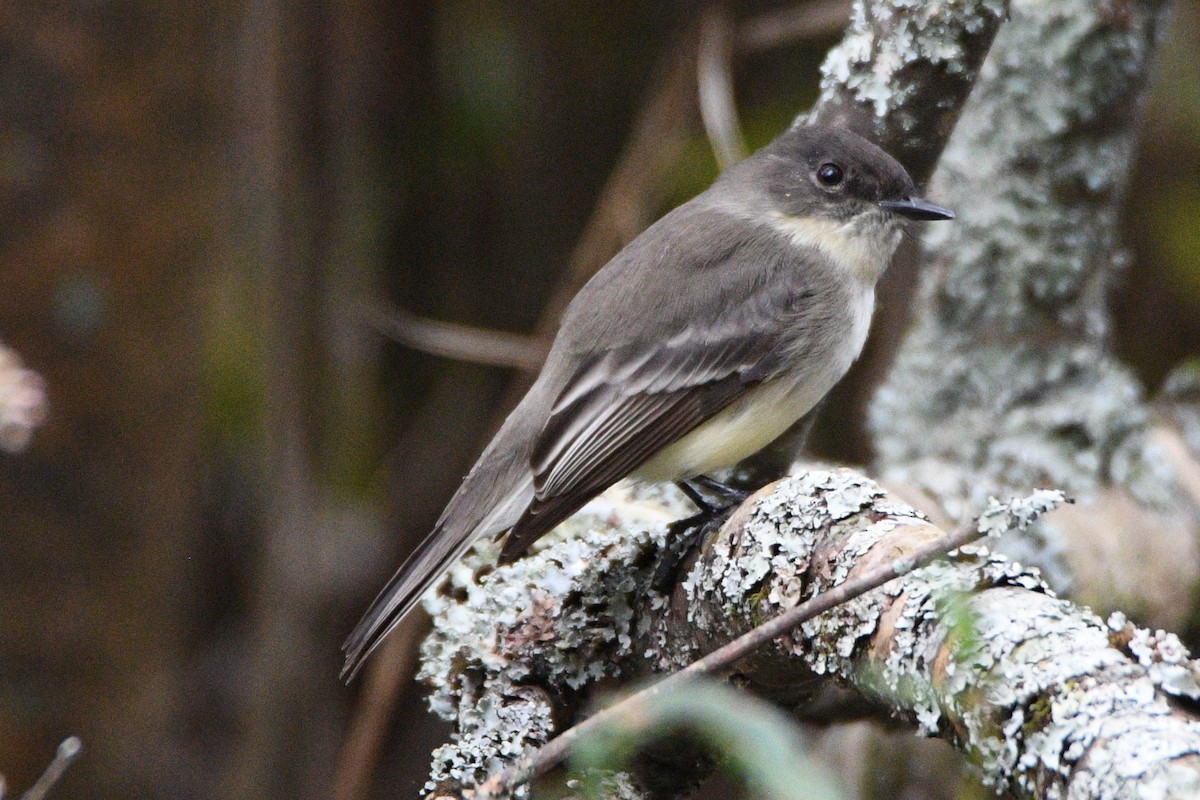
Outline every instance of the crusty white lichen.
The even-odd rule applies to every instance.
[[[435,687],[434,706],[458,726],[453,740],[436,752],[430,789],[473,785],[552,736],[560,699],[603,679],[641,675],[647,663],[669,670],[787,608],[841,583],[866,564],[905,563],[913,549],[941,534],[919,512],[891,498],[873,481],[849,470],[810,469],[779,483],[703,546],[680,591],[668,598],[654,592],[656,555],[667,545],[660,507],[606,499],[523,561],[471,579],[469,563],[452,577],[452,590],[429,599],[437,624],[425,646],[422,676]],[[1184,786],[1198,774],[1190,759],[1200,754],[1200,725],[1186,714],[1172,713],[1171,698],[1196,698],[1198,669],[1174,636],[1135,630],[1116,617],[1107,624],[1053,595],[1037,574],[994,552],[986,542],[969,546],[811,620],[749,660],[773,659],[767,692],[779,691],[785,673],[801,684],[837,680],[855,687],[928,732],[952,739],[978,764],[988,784],[1023,797],[1056,798],[1091,782],[1107,793],[1115,769],[1125,786],[1152,780]],[[989,503],[978,528],[991,536],[1009,528],[1026,527],[1063,500],[1060,492],[1038,492],[1024,499]],[[755,686],[753,665],[739,681]]]
[[[1008,4],[1002,0],[959,0],[955,2],[927,2],[923,0],[895,0],[889,3],[865,3],[860,1],[853,4],[851,23],[841,43],[829,53],[822,67],[822,97],[817,106],[848,89],[858,101],[872,107],[877,117],[886,117],[904,103],[917,87],[902,75],[905,68],[917,64],[940,65],[951,74],[968,70],[962,37],[1004,15]]]
[[[893,515],[873,526],[855,528],[844,548],[845,559],[832,566],[831,581],[844,577],[844,570],[881,536],[910,519],[918,523],[924,519],[912,509],[884,498],[881,488],[870,479],[848,470],[803,472],[774,486],[771,494],[757,503],[753,517],[742,527],[739,536],[719,538],[684,580],[683,587],[688,600],[687,623],[708,637],[731,638],[751,626],[768,609],[789,608],[812,593],[812,558],[818,536],[826,536],[844,520],[857,520],[864,507],[891,507]],[[689,661],[690,648],[679,649],[680,637],[672,630],[661,631],[659,652]],[[848,630],[841,633],[854,640],[862,631]]]
[[[639,660],[633,646],[645,614],[666,602],[652,587],[655,559],[665,545],[666,523],[693,512],[671,488],[619,485],[536,545],[534,552],[511,565],[493,570],[499,545],[483,542],[450,573],[448,583],[425,600],[435,627],[422,645],[419,678],[431,686],[430,708],[457,726],[453,739],[436,751],[428,792],[444,781],[471,786],[551,736],[555,697],[630,672],[630,660]]]
[[[553,708],[537,690],[529,687],[513,686],[498,687],[485,681],[478,681],[468,689],[469,680],[460,683],[455,729],[451,741],[434,750],[431,776],[424,788],[428,793],[443,785],[476,786],[534,747],[541,745],[554,734]],[[523,787],[518,794],[528,793]]]
[[[1124,259],[1116,236],[1118,216],[1136,137],[1136,118],[1163,9],[1159,3],[1098,4],[1089,0],[1015,0],[1010,21],[1000,30],[928,192],[959,215],[954,223],[929,227],[924,240],[927,257],[916,324],[904,343],[891,374],[871,405],[869,419],[885,481],[916,484],[939,498],[955,518],[974,513],[985,495],[1037,485],[1058,486],[1085,501],[1100,487],[1116,483],[1149,507],[1172,514],[1179,495],[1173,469],[1146,436],[1150,419],[1137,380],[1106,351],[1108,316],[1103,292]],[[1021,539],[1019,557],[1041,565],[1057,588],[1070,587],[1057,535],[1049,526]]]
[[[1120,797],[1122,791],[1164,791],[1163,797],[1187,797],[1172,787],[1194,784],[1198,772],[1189,760],[1200,754],[1200,722],[1171,712],[1169,696],[1195,697],[1196,666],[1174,636],[1162,633],[1128,632],[1123,649],[1111,644],[1115,621],[1106,626],[1096,616],[1054,596],[1037,574],[994,552],[987,544],[962,547],[954,558],[929,565],[801,625],[789,644],[776,646],[780,657],[794,659],[793,675],[834,676],[859,688],[899,715],[915,720],[926,733],[952,738],[979,767],[986,785],[1025,798]],[[779,484],[735,534],[710,548],[688,579],[693,625],[710,633],[724,627],[731,636],[758,616],[767,617],[838,584],[876,548],[897,548],[907,533],[930,528],[917,512],[887,499],[876,483],[848,471],[813,471]],[[978,526],[991,534],[1027,526],[1063,500],[1060,492],[1042,492],[1002,504],[992,499]]]
[[[1162,630],[1153,631],[1133,626],[1121,612],[1113,612],[1106,621],[1110,631],[1119,636],[1122,648],[1145,669],[1155,686],[1170,695],[1191,700],[1200,700],[1200,667],[1176,635]]]

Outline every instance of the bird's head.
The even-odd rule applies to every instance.
[[[913,181],[902,165],[880,148],[854,133],[835,127],[811,125],[793,127],[757,154],[763,174],[760,184],[767,193],[774,210],[790,218],[814,218],[846,223],[864,216],[882,223],[897,224],[906,220],[932,221],[954,219],[952,212],[917,197]]]

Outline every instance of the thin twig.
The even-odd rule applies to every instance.
[[[561,762],[571,748],[580,738],[628,713],[657,694],[675,689],[704,675],[715,673],[729,667],[746,655],[804,622],[926,564],[947,552],[981,537],[975,523],[961,527],[918,549],[914,553],[851,579],[785,612],[698,660],[676,673],[672,674],[608,707],[567,730],[535,751],[487,780],[476,789],[473,796],[477,799],[498,796],[514,786],[542,775]]]
[[[697,94],[702,123],[719,166],[723,170],[746,157],[747,151],[737,113],[734,97],[733,65],[734,22],[727,2],[718,2],[706,10],[702,21],[697,63]]]
[[[79,755],[82,749],[82,742],[78,736],[69,736],[60,743],[53,759],[35,783],[22,795],[21,800],[43,800],[61,778],[67,769]]]
[[[739,23],[736,40],[736,50],[742,54],[753,54],[803,40],[835,35],[841,32],[849,20],[851,4],[848,0],[815,0],[792,7],[764,13]]]
[[[629,138],[614,168],[601,191],[595,207],[563,273],[559,276],[538,320],[534,335],[549,343],[557,331],[562,314],[571,300],[586,281],[629,242],[653,222],[671,171],[677,164],[696,125],[695,80],[699,30],[694,24],[673,45],[667,55],[647,99],[640,109]],[[518,374],[511,380],[490,426],[494,433],[533,383],[533,374]]]
[[[333,785],[335,800],[360,800],[369,796],[371,779],[401,690],[401,683],[393,679],[395,674],[411,674],[418,650],[414,644],[427,632],[426,614],[411,614],[384,643],[377,664],[386,663],[391,670],[373,669],[368,671],[365,684],[352,717],[352,722],[340,752]]]
[[[398,306],[386,306],[381,302],[363,305],[361,311],[363,317],[374,330],[394,341],[419,351],[465,362],[504,367],[510,367],[535,372],[541,367],[548,350],[547,343],[537,337],[437,320],[420,316]]]

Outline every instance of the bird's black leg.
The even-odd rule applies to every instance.
[[[689,480],[677,481],[676,485],[700,511],[696,514],[668,525],[668,547],[662,556],[656,569],[653,584],[656,590],[665,593],[674,585],[679,568],[703,535],[724,523],[734,508],[749,495],[706,476],[699,476]],[[707,499],[697,485],[728,502],[721,505],[715,505]]]
[[[729,501],[729,506],[740,504],[749,496],[748,492],[733,487],[707,476],[701,475],[691,479],[694,483]]]
[[[683,480],[674,482],[678,489],[698,508],[701,513],[680,522],[698,521],[699,518],[714,511],[715,507],[706,500],[701,492],[686,480]]]

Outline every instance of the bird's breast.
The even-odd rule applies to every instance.
[[[675,480],[702,474],[731,466],[758,451],[777,438],[809,410],[824,393],[814,386],[787,386],[783,379],[778,378],[752,388],[740,399],[686,435],[658,453],[635,472],[634,477],[655,481]]]

